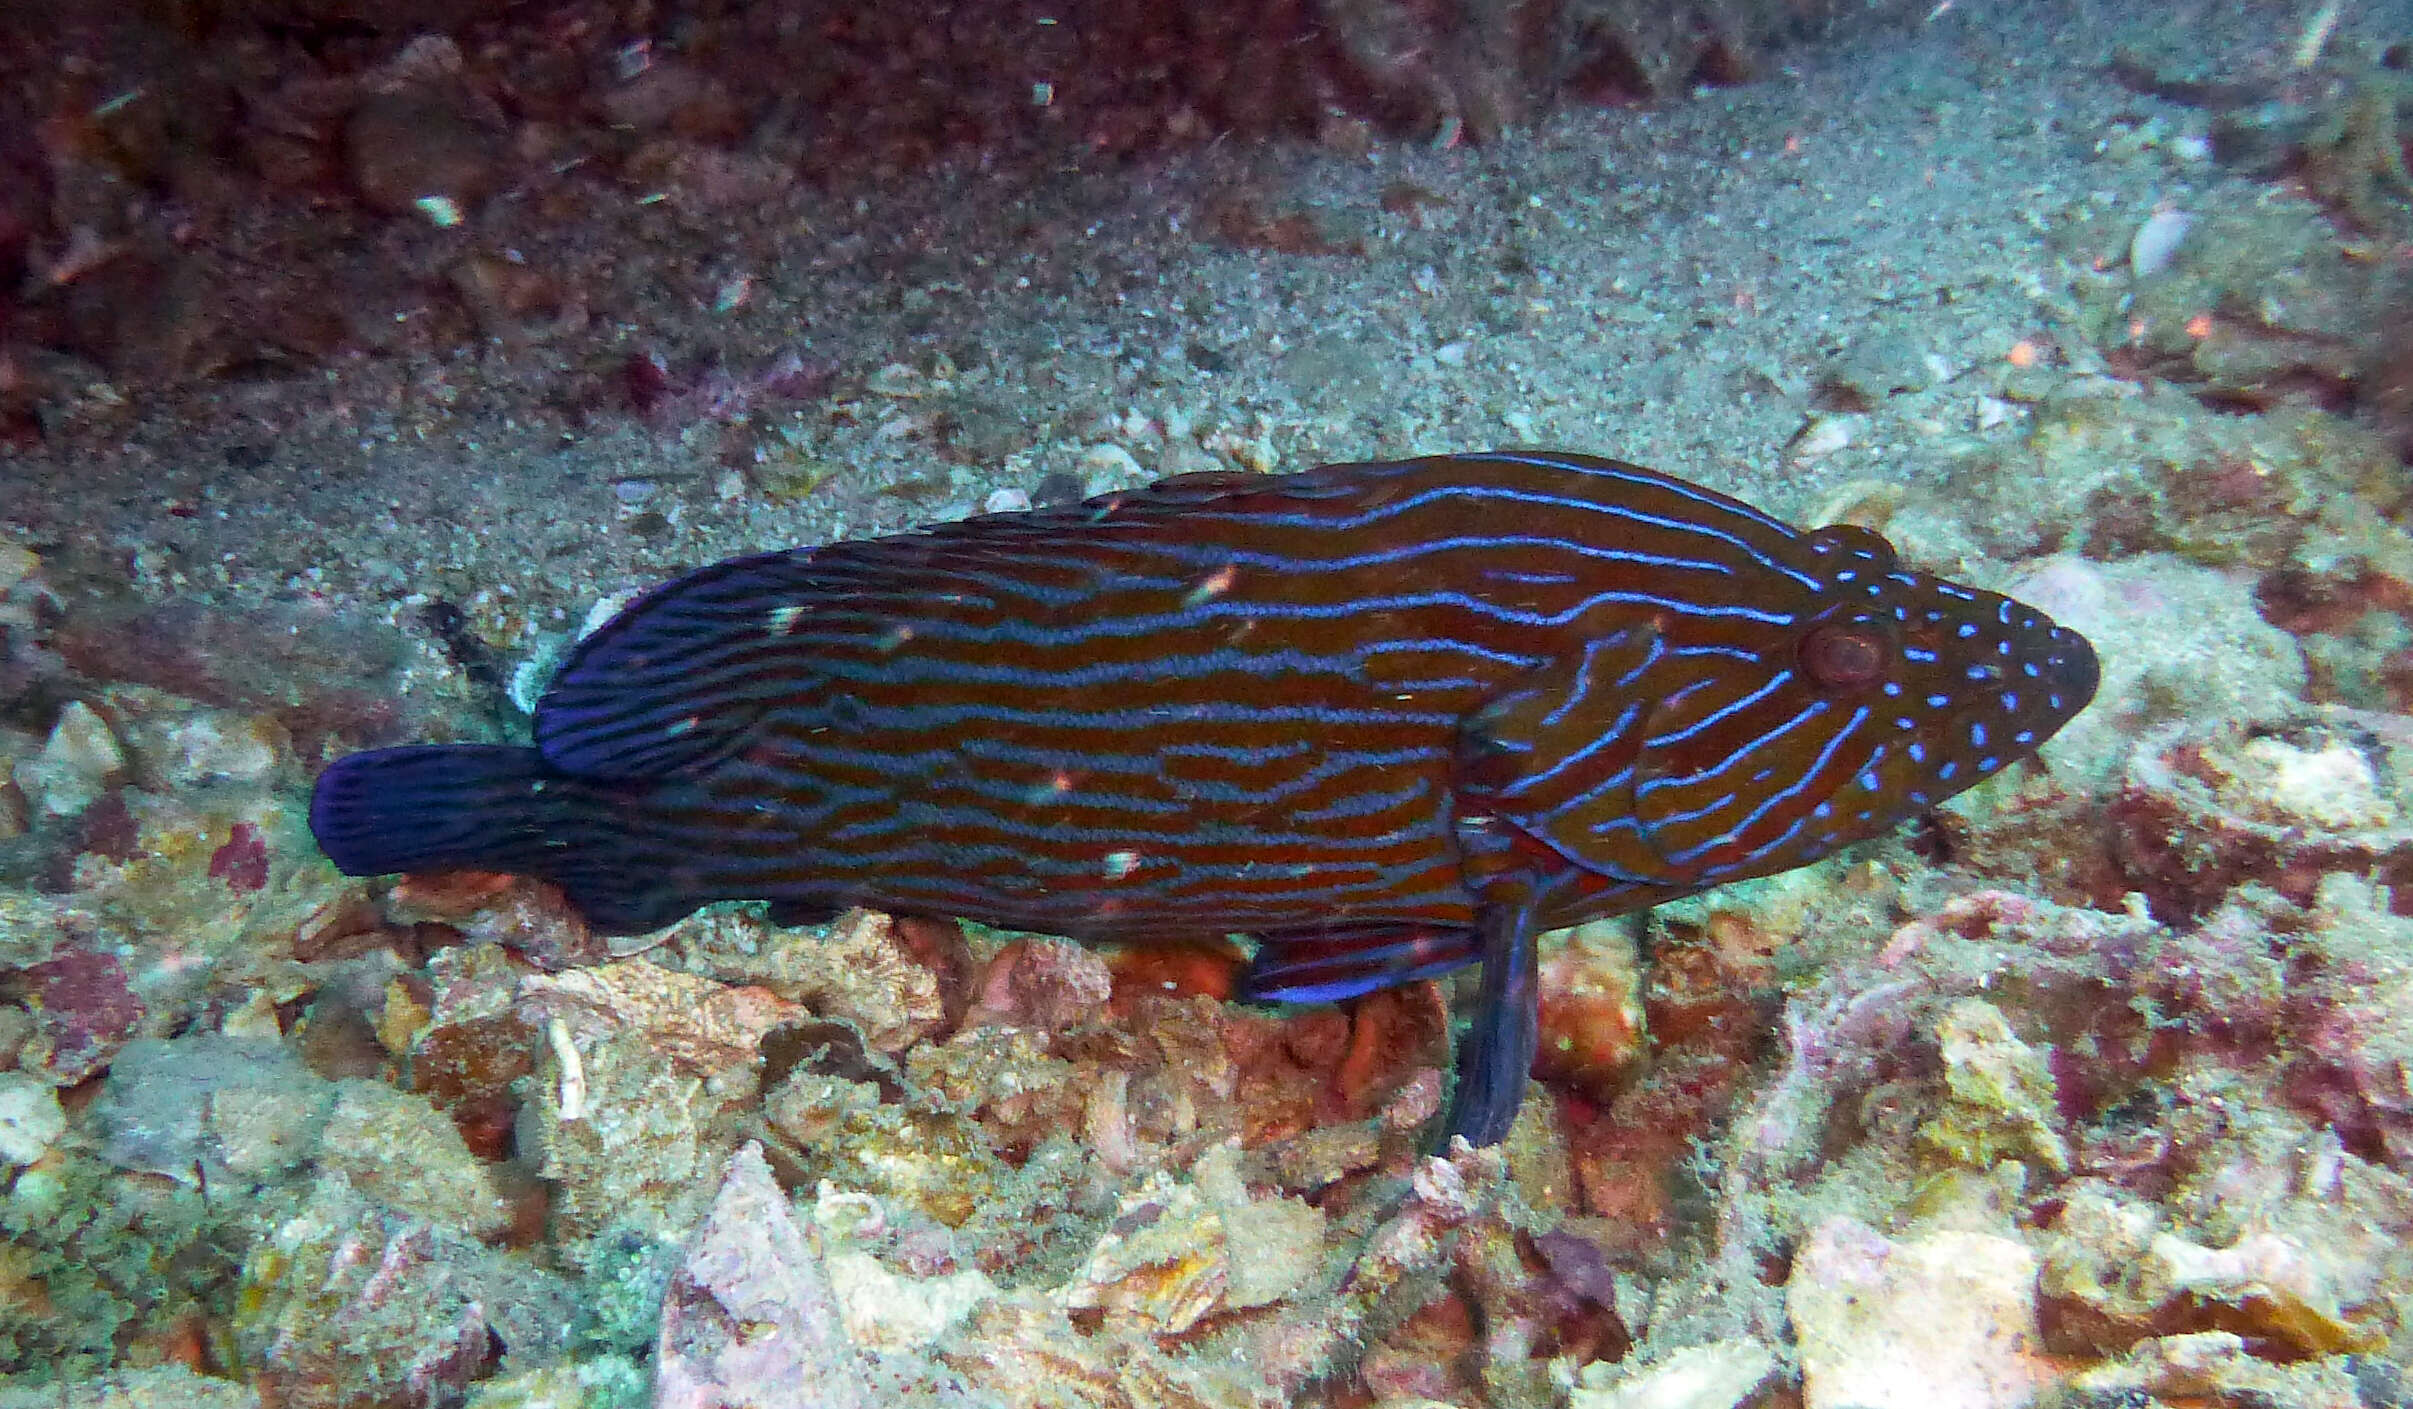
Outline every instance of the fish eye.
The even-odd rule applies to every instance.
[[[1885,676],[1893,654],[1885,637],[1858,623],[1832,623],[1816,627],[1803,639],[1799,652],[1799,663],[1805,674],[1821,688],[1832,691],[1848,691],[1867,687]]]

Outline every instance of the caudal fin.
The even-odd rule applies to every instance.
[[[313,793],[309,823],[319,846],[340,871],[356,876],[453,869],[487,870],[534,876],[558,884],[595,929],[607,933],[638,933],[665,925],[696,907],[672,887],[672,868],[647,857],[626,824],[630,807],[607,788],[562,776],[546,766],[536,749],[486,745],[430,745],[377,750],[344,757],[320,775]]]

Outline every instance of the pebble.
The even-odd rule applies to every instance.
[[[1976,1232],[1942,1231],[1899,1242],[1850,1217],[1837,1216],[1820,1225],[1796,1256],[1787,1285],[1787,1307],[1800,1351],[1803,1409],[2023,1409],[2056,1375],[2041,1349],[2036,1297],[2039,1260],[2024,1242]]]
[[[808,497],[823,483],[841,471],[840,463],[821,456],[799,452],[773,455],[759,462],[752,470],[754,481],[764,494],[775,502],[792,503]]]
[[[16,544],[0,543],[0,592],[4,592],[34,573],[40,565],[40,559],[34,552]]]
[[[2129,253],[2132,272],[2137,279],[2147,279],[2164,272],[2171,267],[2196,218],[2184,210],[2166,209],[2156,213],[2141,224],[2131,239]]]
[[[101,795],[111,777],[125,772],[126,757],[105,721],[82,701],[70,701],[61,712],[42,750],[14,767],[15,783],[42,812],[54,816],[78,815]]]
[[[1148,478],[1137,460],[1120,445],[1106,443],[1093,446],[1081,454],[1080,467],[1093,489],[1101,486],[1118,487],[1134,484]]]
[[[65,1132],[67,1120],[51,1086],[24,1072],[0,1073],[0,1161],[13,1169],[34,1163],[50,1150]]]
[[[1006,487],[992,492],[984,502],[984,510],[988,513],[1026,512],[1033,506],[1028,492],[1018,487]]]
[[[229,711],[202,711],[156,728],[134,727],[130,741],[148,769],[157,768],[161,781],[178,788],[222,781],[256,782],[274,769],[288,741],[285,729],[272,717]]]
[[[1787,447],[1787,458],[1798,465],[1811,463],[1853,443],[1866,417],[1852,414],[1815,417],[1806,423]]]
[[[868,391],[879,395],[903,399],[914,399],[926,395],[929,390],[928,379],[916,369],[903,363],[894,362],[883,365],[865,378],[865,386]]]
[[[1752,1340],[1731,1340],[1682,1348],[1638,1369],[1599,1361],[1585,1366],[1567,1400],[1568,1409],[1733,1409],[1758,1391],[1777,1370],[1776,1358],[1766,1347]]]

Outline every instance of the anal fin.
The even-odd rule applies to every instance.
[[[1573,872],[1536,883],[1523,876],[1504,877],[1487,889],[1479,923],[1482,976],[1470,1025],[1458,1043],[1453,1061],[1456,1077],[1449,1108],[1436,1133],[1436,1144],[1445,1149],[1454,1135],[1478,1147],[1497,1143],[1506,1136],[1521,1106],[1538,1047],[1537,917],[1551,907],[1554,892],[1570,884]]]

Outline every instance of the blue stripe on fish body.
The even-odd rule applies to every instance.
[[[2084,641],[2010,600],[1897,569],[1882,538],[1853,528],[1804,533],[1715,492],[1613,460],[1508,452],[1322,468],[1294,476],[1186,479],[1074,506],[719,563],[647,593],[576,649],[536,711],[534,750],[396,750],[344,759],[322,780],[312,819],[330,855],[354,873],[452,864],[550,877],[604,929],[651,928],[716,898],[941,913],[1086,939],[1145,940],[1239,931],[1263,936],[1255,992],[1279,998],[1353,993],[1479,957],[1515,980],[1531,933],[1803,863],[1893,825],[2044,739],[2092,696],[2095,663]],[[1514,1107],[1510,1066],[1530,1035],[1495,1031],[1470,1042],[1480,1070],[1451,1119],[1458,1132],[1493,1139]]]

